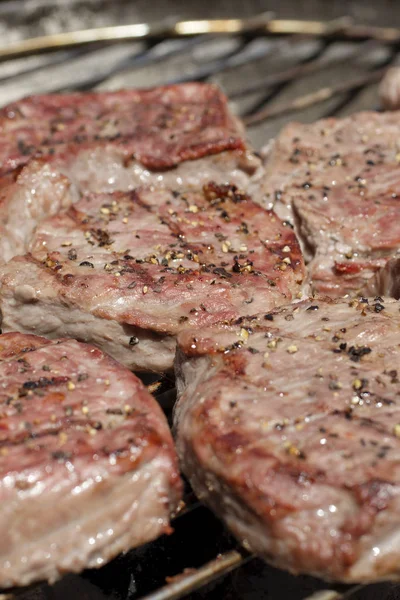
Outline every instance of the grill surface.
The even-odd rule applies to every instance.
[[[106,46],[100,43],[74,48],[61,48],[49,54],[37,54],[22,58],[3,59],[0,63],[0,105],[5,104],[24,95],[58,91],[136,87],[192,80],[212,81],[220,85],[231,99],[233,109],[245,119],[252,144],[258,149],[276,135],[288,118],[306,122],[330,115],[343,116],[359,110],[378,108],[377,85],[388,65],[395,64],[400,61],[400,33],[389,41],[381,41],[381,32],[371,28],[355,38],[347,20],[337,18],[350,13],[360,22],[383,25],[400,25],[400,11],[395,2],[381,0],[377,14],[373,2],[336,2],[288,0],[274,3],[279,7],[275,18],[330,19],[329,35],[303,35],[301,30],[289,36],[266,35],[254,30],[242,35],[214,35],[167,39],[163,38],[114,43]],[[14,595],[22,600],[172,600],[176,598],[236,600],[395,600],[400,597],[400,587],[390,584],[346,587],[329,585],[309,577],[296,577],[272,568],[245,552],[206,508],[202,507],[188,488],[185,500],[186,506],[174,521],[174,533],[120,557],[98,571],[88,571],[80,575],[69,575],[52,587],[45,585],[15,591]],[[2,0],[0,4],[0,28],[3,44],[14,43],[29,37],[105,25],[159,20],[166,8],[163,2],[129,2],[121,0],[109,3],[98,0],[76,0],[52,2],[48,0]],[[265,2],[216,2],[212,12],[221,17],[251,16],[265,9]],[[169,13],[180,18],[206,18],[198,4],[176,1],[168,3]],[[163,381],[157,390],[159,399],[169,417],[174,398],[171,382]],[[297,14],[301,3],[303,14]]]

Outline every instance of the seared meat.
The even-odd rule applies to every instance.
[[[113,92],[36,96],[22,100],[6,107],[0,113],[0,129],[2,136],[0,147],[1,175],[27,163],[33,157],[42,157],[56,166],[76,184],[96,192],[133,189],[141,184],[176,186],[199,186],[211,179],[224,183],[229,182],[245,187],[261,162],[247,149],[242,126],[228,110],[226,99],[216,86],[208,84],[191,83],[183,85],[159,87],[147,90],[128,90]]]
[[[140,381],[126,369],[102,353],[99,349],[70,340],[49,341],[43,338],[15,333],[0,335],[0,401],[1,405],[0,450],[0,586],[25,585],[36,580],[53,581],[67,571],[79,571],[88,567],[99,567],[120,552],[153,539],[170,530],[168,519],[180,500],[181,486],[170,432],[161,410]]]
[[[15,255],[25,253],[37,223],[67,207],[82,194],[89,191],[104,192],[135,189],[139,185],[146,184],[158,187],[200,189],[204,183],[213,180],[219,183],[231,182],[243,189],[255,189],[262,172],[260,161],[246,146],[243,127],[228,110],[226,99],[215,86],[203,84],[188,84],[139,91],[135,90],[108,93],[41,96],[25,99],[0,111],[0,129],[2,136],[0,147],[0,186],[2,190],[0,198],[1,213],[0,226],[0,262],[5,262]]]
[[[307,256],[311,260],[309,270],[314,290],[336,296],[360,290],[375,276],[382,284],[388,279],[378,275],[389,259],[400,256],[400,240],[399,113],[387,113],[363,112],[344,119],[324,119],[311,125],[291,124],[284,129],[269,152],[264,183],[265,201],[284,218],[294,218]],[[382,294],[391,292],[383,285],[378,289],[375,282],[375,289]]]
[[[211,182],[200,192],[184,192],[145,189],[111,195],[93,194],[84,197],[65,214],[54,217],[38,226],[31,248],[31,255],[15,258],[1,269],[1,303],[3,331],[17,330],[38,333],[51,337],[67,336],[95,343],[132,369],[162,371],[172,368],[176,334],[186,328],[203,327],[289,302],[301,293],[304,267],[298,243],[292,229],[283,225],[274,213],[262,209],[234,186],[219,186]]]
[[[400,403],[400,324],[399,301],[376,298],[369,301],[309,300],[218,328],[187,331],[178,337],[177,369],[179,400],[175,415],[178,451],[183,469],[198,496],[221,517],[244,545],[280,567],[344,582],[381,580],[400,577]]]

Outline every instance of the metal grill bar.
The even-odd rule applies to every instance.
[[[338,592],[334,590],[322,590],[312,594],[304,600],[344,600],[345,597],[349,598],[349,594],[345,595]],[[359,589],[358,586],[349,592],[352,594]]]
[[[190,570],[174,578],[172,582],[152,594],[146,596],[141,600],[177,600],[198,589],[205,586],[216,579],[225,575],[250,561],[253,557],[244,554],[244,551],[233,550],[217,557],[202,567],[196,570]]]
[[[268,119],[288,114],[314,105],[315,104],[323,102],[341,94],[362,88],[366,85],[380,80],[386,71],[387,67],[355,79],[347,83],[340,83],[334,86],[322,88],[316,91],[297,98],[291,102],[272,108],[267,107],[253,114],[243,117],[243,120],[247,126],[252,126]]]
[[[90,29],[72,32],[68,32],[28,39],[19,42],[0,49],[0,60],[5,60],[37,53],[48,52],[61,49],[79,47],[102,43],[115,43],[126,41],[161,39],[209,34],[220,35],[242,34],[275,35],[296,35],[358,40],[372,39],[387,43],[397,43],[400,39],[400,29],[394,28],[372,27],[353,25],[350,17],[345,17],[328,22],[297,20],[288,20],[272,19],[271,13],[264,13],[258,16],[247,19],[219,19],[184,21],[176,22],[169,20],[154,24],[144,23],[123,25]]]
[[[213,560],[198,569],[188,569],[176,576],[171,578],[171,581],[161,588],[152,593],[141,598],[140,600],[178,600],[199,589],[206,586],[234,570],[238,569],[255,558],[254,555],[245,554],[244,550],[240,549],[230,551],[218,556]],[[309,595],[303,600],[351,600],[352,597],[366,586],[360,585],[355,585],[342,592],[330,589],[320,590]]]
[[[176,21],[169,19],[157,24],[142,23],[90,29],[72,32],[68,32],[28,39],[0,49],[0,60],[20,57],[36,53],[49,52],[61,49],[79,47],[102,43],[116,43],[124,41],[129,41],[172,38],[173,37],[184,37],[205,34],[228,34],[237,33],[244,34],[263,29],[270,20],[271,12],[248,19],[201,20],[197,21]]]
[[[182,83],[195,80],[201,81],[224,71],[245,65],[257,60],[267,57],[272,51],[271,47],[265,46],[261,47],[256,45],[252,45],[244,43],[241,48],[239,48],[234,52],[227,54],[226,56],[205,65],[196,70],[192,73],[190,75],[177,78],[167,82],[168,83]]]
[[[199,36],[194,38],[166,42],[161,42],[153,46],[151,46],[138,53],[132,53],[132,55],[124,58],[118,64],[106,67],[99,73],[92,75],[88,73],[84,80],[77,84],[72,83],[68,88],[79,91],[91,89],[99,85],[117,73],[122,74],[127,71],[137,68],[143,68],[149,65],[155,65],[166,61],[180,54],[191,50],[202,41]],[[67,88],[61,88],[54,91],[63,91]]]
[[[315,73],[334,65],[338,66],[350,60],[354,60],[366,52],[377,46],[376,42],[368,41],[356,46],[351,56],[345,56],[343,57],[326,59],[324,55],[317,58],[297,65],[270,75],[265,76],[262,80],[242,87],[229,92],[230,99],[240,98],[249,94],[259,92],[271,87],[289,82],[294,79]]]

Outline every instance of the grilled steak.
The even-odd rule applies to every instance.
[[[0,129],[2,136],[0,147],[0,174],[5,174],[26,163],[33,157],[41,157],[56,166],[76,184],[96,192],[133,189],[139,184],[166,185],[173,188],[181,186],[199,186],[212,179],[224,184],[228,181],[244,187],[261,163],[247,148],[242,125],[228,110],[226,99],[216,86],[208,84],[190,83],[184,85],[159,87],[147,90],[127,90],[115,92],[36,96],[25,99],[8,106],[0,111]]]
[[[309,268],[314,290],[336,296],[361,289],[375,277],[374,288],[377,293],[391,293],[391,288],[384,285],[389,279],[379,274],[389,259],[400,257],[400,182],[399,173],[400,147],[398,137],[399,113],[380,114],[372,112],[363,112],[344,119],[324,119],[311,125],[291,124],[284,129],[270,151],[267,163],[264,184],[265,201],[284,218],[291,218],[292,212],[310,264]]]
[[[53,342],[36,336],[10,333],[0,336],[1,425],[0,430],[0,532],[0,586],[25,585],[36,580],[53,581],[65,572],[100,566],[120,552],[153,539],[163,533],[170,531],[169,518],[180,499],[181,488],[171,436],[161,410],[140,381],[130,372],[94,347],[66,339]]]
[[[369,301],[309,300],[221,327],[183,332],[178,338],[177,373],[180,399],[175,414],[178,452],[184,473],[188,476],[196,493],[223,519],[244,545],[280,567],[346,582],[399,578],[400,548],[400,415],[398,410],[400,390],[399,302],[377,298]]]
[[[296,298],[301,291],[304,267],[298,243],[292,229],[283,225],[274,213],[262,209],[234,186],[219,186],[211,182],[200,192],[184,192],[144,189],[128,193],[90,194],[84,197],[66,213],[47,220],[38,227],[31,248],[31,255],[14,259],[1,269],[1,303],[3,331],[17,330],[38,333],[51,337],[67,336],[95,343],[132,369],[162,371],[172,367],[177,333],[187,328],[200,328],[256,311],[267,310]]]

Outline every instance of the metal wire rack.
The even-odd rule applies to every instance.
[[[378,108],[377,84],[388,67],[398,61],[400,46],[400,29],[362,26],[345,17],[328,22],[277,19],[269,13],[247,19],[167,21],[153,25],[144,23],[94,29],[35,38],[0,47],[0,105],[28,94],[72,90],[101,89],[183,82],[189,80],[213,81],[221,86],[230,98],[233,108],[245,121],[253,145],[258,149],[277,133],[288,117],[305,122],[328,116],[343,116],[358,110]],[[174,521],[175,532],[168,541],[163,539],[127,554],[99,571],[66,578],[53,587],[43,586],[12,592],[3,596],[31,600],[55,600],[69,598],[128,600],[173,600],[181,598],[221,598],[229,600],[248,598],[322,600],[391,599],[400,598],[400,593],[391,583],[372,586],[332,587],[310,578],[297,578],[270,568],[239,546],[188,490],[184,507]],[[173,381],[162,380],[150,384],[168,415],[173,402]]]

